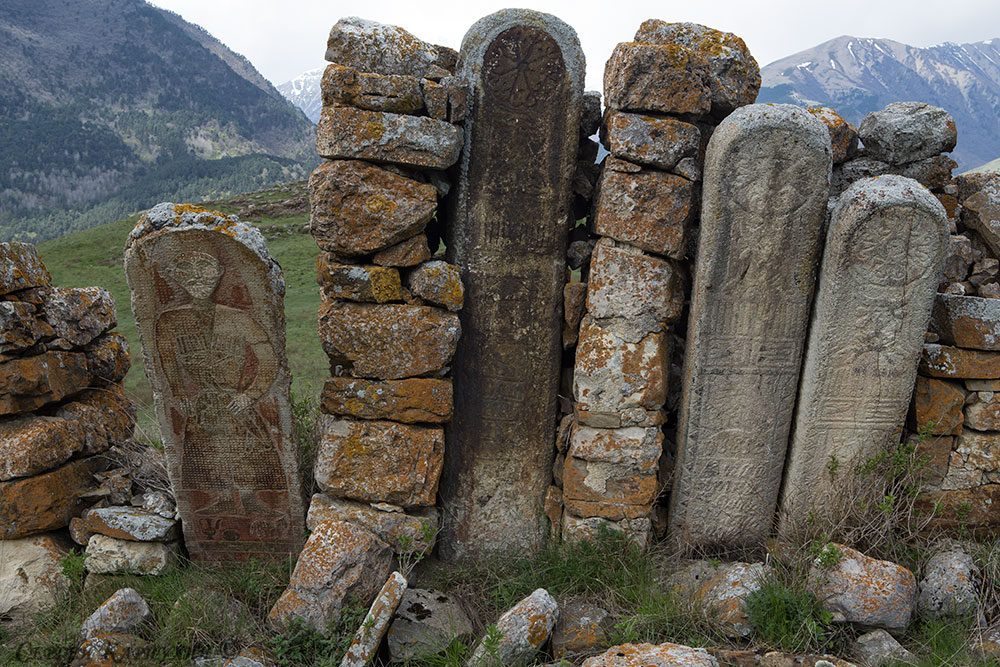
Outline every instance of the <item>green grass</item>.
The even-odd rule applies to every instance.
[[[56,285],[67,287],[101,286],[109,290],[115,299],[118,317],[118,331],[127,337],[131,348],[132,367],[124,381],[125,390],[139,408],[139,435],[158,441],[159,434],[152,408],[152,391],[145,375],[137,331],[131,309],[131,301],[122,265],[123,249],[127,235],[138,219],[137,215],[38,244],[38,250]],[[265,216],[257,220],[242,218],[258,227],[267,237],[270,251],[282,267],[285,278],[286,351],[293,379],[292,390],[296,396],[316,399],[329,372],[327,359],[321,348],[316,328],[319,298],[315,275],[315,259],[319,251],[310,234],[300,232],[309,219],[307,214],[297,213],[273,217]],[[228,214],[252,204],[259,205],[307,197],[303,182],[279,186],[228,200],[206,203],[208,207]]]

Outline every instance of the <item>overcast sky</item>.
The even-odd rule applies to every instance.
[[[600,90],[604,64],[617,43],[630,40],[639,24],[648,17],[674,21],[692,21],[737,34],[744,39],[761,66],[841,35],[891,39],[922,48],[945,41],[964,43],[1000,37],[1000,0],[729,0],[660,0],[656,2],[617,0],[594,2],[583,0],[535,0],[527,6],[556,15],[576,29],[587,59],[587,89]],[[512,3],[466,0],[153,0],[153,4],[180,14],[184,19],[202,26],[231,49],[247,57],[264,76],[277,85],[306,70],[322,66],[327,34],[338,18],[352,15],[401,26],[423,40],[458,49],[468,27],[480,18]]]

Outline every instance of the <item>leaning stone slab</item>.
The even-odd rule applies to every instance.
[[[458,160],[462,145],[461,129],[446,122],[427,117],[421,117],[335,106],[323,108],[317,128],[316,151],[322,157],[332,159],[356,159],[399,164],[432,169],[447,169]]]
[[[957,132],[954,120],[946,110],[920,102],[894,102],[879,111],[869,113],[863,118],[858,130],[867,155],[872,158],[894,165],[904,164],[953,150],[956,144]]]
[[[384,502],[402,506],[434,506],[444,455],[444,436],[442,428],[409,425],[385,421],[356,421],[323,415],[317,427],[320,436],[315,467],[316,482],[323,491],[332,497],[369,502]]]
[[[382,251],[421,233],[434,213],[437,202],[435,188],[359,160],[336,160],[322,163],[311,175],[309,181],[311,211],[310,218],[310,232],[322,250],[338,254],[356,256]]]
[[[80,511],[82,505],[81,496],[98,486],[92,476],[106,465],[99,455],[69,462],[56,469],[34,476],[0,482],[0,540],[14,539],[67,526],[71,518]]]
[[[293,618],[300,618],[304,623],[321,632],[340,617],[341,610],[351,597],[359,604],[369,604],[389,574],[392,552],[388,546],[365,529],[343,521],[322,521],[313,531],[302,550],[290,579],[288,588],[268,613],[268,622],[278,628],[285,628]]]
[[[708,146],[702,206],[702,225],[688,330],[678,444],[677,474],[670,505],[670,531],[678,546],[707,547],[761,546],[770,531],[793,411],[826,210],[831,164],[829,135],[824,125],[804,110],[788,105],[754,105],[738,109],[717,127]]]
[[[0,243],[0,295],[31,288],[47,286],[51,284],[51,276],[42,262],[34,245],[18,242]]]
[[[398,506],[389,508],[384,504],[377,505],[386,509],[378,509],[371,504],[332,498],[317,492],[312,499],[306,521],[307,529],[314,530],[322,521],[331,520],[346,521],[366,528],[390,546],[397,554],[408,553],[427,553],[433,548],[440,523],[439,511],[435,508],[412,508],[406,513]]]
[[[1000,299],[938,294],[933,310],[932,328],[939,336],[942,342],[959,347],[980,350],[1000,350]]]
[[[347,17],[339,20],[332,28],[328,39],[325,57],[327,61],[351,67],[364,72],[422,77],[433,74],[436,68],[450,69],[448,49],[426,43],[400,27],[355,17]]]
[[[374,656],[407,588],[408,582],[400,572],[394,571],[376,596],[361,626],[356,633],[341,663],[341,667],[365,667]]]
[[[98,635],[109,633],[125,633],[135,630],[143,623],[151,618],[151,612],[145,600],[134,589],[124,588],[117,591],[94,611],[83,623],[80,634],[85,639],[90,639]]]
[[[448,228],[448,261],[459,268],[465,289],[461,337],[453,366],[456,399],[455,418],[448,432],[448,460],[441,491],[446,520],[440,545],[445,559],[511,551],[537,551],[549,533],[542,503],[550,483],[561,351],[562,296],[572,181],[576,166],[585,61],[574,31],[555,17],[528,10],[503,10],[479,20],[463,40],[461,75],[470,82],[470,112],[465,121],[466,143]]]
[[[186,547],[194,560],[241,559],[256,555],[277,558],[299,551],[304,531],[302,494],[291,426],[290,379],[284,347],[284,283],[280,267],[270,255],[261,232],[235,218],[191,206],[162,203],[145,213],[130,234],[125,251],[125,268],[148,376],[154,391],[154,405],[165,445],[167,468],[182,521]]]
[[[898,442],[916,374],[916,369],[947,250],[949,230],[944,208],[927,190],[914,181],[893,175],[857,182],[843,194],[831,217],[819,280],[780,506],[782,525],[803,528],[809,516],[822,517],[828,510],[842,505],[833,497],[842,486],[830,471],[832,460],[845,475]]]

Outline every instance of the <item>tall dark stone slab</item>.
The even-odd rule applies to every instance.
[[[560,364],[562,302],[571,184],[575,166],[583,88],[584,58],[574,31],[555,17],[528,10],[502,10],[475,23],[462,42],[460,73],[469,82],[473,103],[465,124],[465,145],[447,239],[449,261],[460,267],[467,301],[461,315],[463,333],[454,362],[455,418],[447,432],[445,473],[440,484],[446,520],[439,543],[445,558],[464,558],[504,551],[539,549],[549,533],[542,503],[550,482]]]
[[[802,109],[788,105],[753,105],[740,108],[719,124],[708,145],[704,175],[701,228],[685,355],[683,392],[678,434],[677,473],[671,498],[669,531],[675,544],[696,549],[761,547],[772,526],[796,395],[825,216],[832,160],[829,136],[823,124]]]
[[[280,558],[298,554],[304,538],[304,509],[295,445],[291,427],[290,378],[285,354],[284,283],[280,268],[268,251],[262,234],[249,225],[197,207],[164,203],[144,214],[130,234],[125,252],[125,273],[132,295],[132,305],[165,449],[168,474],[182,520],[186,549],[195,560],[241,560],[253,556]]]

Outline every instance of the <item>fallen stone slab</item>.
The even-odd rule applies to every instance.
[[[499,663],[503,665],[523,665],[529,663],[548,640],[558,618],[559,611],[557,602],[546,590],[539,588],[502,615],[495,624],[497,636],[496,640],[488,636],[481,639],[473,654],[465,664],[469,667]]]
[[[388,627],[408,585],[406,578],[400,572],[393,572],[382,588],[377,594],[361,626],[356,633],[341,663],[341,667],[364,667],[375,655]]]
[[[151,617],[151,613],[147,603],[134,589],[124,588],[117,591],[94,611],[83,623],[81,630],[81,636],[86,640],[102,634],[111,633],[126,633],[136,629]]]

